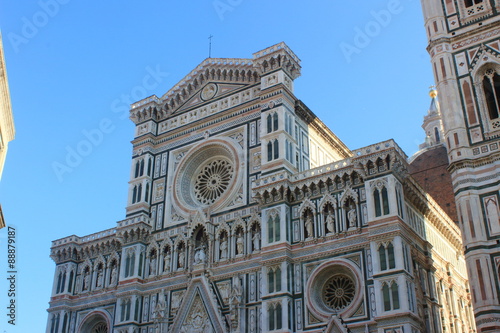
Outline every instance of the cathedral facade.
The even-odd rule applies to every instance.
[[[126,218],[113,228],[83,237],[71,236],[52,242],[51,255],[56,265],[47,329],[51,333],[84,332],[144,333],[186,332],[412,332],[476,332],[461,234],[458,226],[412,175],[408,158],[392,139],[352,151],[294,94],[294,80],[301,75],[300,60],[283,42],[255,53],[248,59],[206,59],[162,97],[151,96],[132,105],[130,113],[135,129]]]
[[[500,24],[500,0],[454,0],[438,1],[422,0],[426,32],[429,40],[428,50],[430,54],[436,83],[440,96],[444,138],[447,150],[459,224],[462,231],[466,259],[478,332],[500,332],[500,213],[499,209],[500,159]]]

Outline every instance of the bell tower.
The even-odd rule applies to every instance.
[[[500,331],[500,225],[499,216],[500,156],[500,0],[422,0],[425,28],[429,43],[427,49],[430,55],[437,89],[439,92],[445,144],[447,148],[460,228],[462,233],[478,332]]]

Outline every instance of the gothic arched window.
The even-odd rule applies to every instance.
[[[393,269],[395,268],[395,264],[394,247],[391,242],[386,245],[382,244],[378,249],[379,255],[380,269],[381,271],[389,269]]]
[[[273,115],[273,130],[276,131],[278,130],[278,115],[279,114],[275,113]]]
[[[282,308],[280,303],[276,303],[272,304],[269,304],[268,312],[269,324],[269,330],[271,331],[278,330],[282,328]]]
[[[134,204],[137,200],[137,186],[134,186],[133,190],[132,199],[132,204]]]
[[[389,286],[389,283],[384,283],[382,289],[384,307],[384,311],[387,311],[396,310],[400,308],[399,301],[399,289],[397,283],[394,281],[392,281]]]
[[[499,118],[500,98],[500,76],[492,69],[488,69],[485,73],[482,84],[487,106],[489,116],[491,120]]]
[[[74,272],[72,271],[71,270],[69,278],[68,291],[70,293],[72,292],[72,288],[74,277]]]
[[[268,221],[268,241],[269,243],[277,241],[281,240],[280,239],[280,220],[279,215],[275,215],[273,218],[273,216],[269,216]]]
[[[388,193],[386,187],[384,186],[379,192],[379,189],[375,189],[373,193],[375,208],[375,216],[378,217],[380,216],[389,214],[389,208]]]
[[[140,163],[140,169],[139,176],[143,176],[144,172],[144,159],[142,159]]]
[[[278,140],[275,140],[273,143],[274,157],[273,155],[274,159],[278,159],[279,157],[279,144]]]

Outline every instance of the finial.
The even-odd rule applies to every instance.
[[[209,41],[209,58],[211,58],[211,50],[212,40],[213,36],[211,35],[208,37]]]
[[[435,98],[436,97],[438,93],[435,86],[433,85],[429,87],[430,91],[429,90],[429,94],[431,98]]]

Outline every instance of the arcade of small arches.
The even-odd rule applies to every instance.
[[[344,189],[363,184],[366,178],[382,173],[391,169],[392,166],[396,164],[391,155],[386,155],[388,156],[376,158],[375,161],[369,160],[364,163],[357,163],[355,170],[349,171],[341,171],[335,172],[333,169],[331,173],[318,173],[318,176],[306,182],[298,181],[288,183],[286,187],[282,182],[277,182],[271,187],[257,185],[254,191],[255,198],[264,204],[285,199],[290,202],[300,201],[312,195],[317,195]],[[329,166],[321,166],[322,170]],[[314,172],[311,169],[307,172]]]
[[[192,234],[190,238],[180,237],[173,242],[169,240],[165,240],[159,244],[150,244],[146,251],[146,270],[145,277],[159,276],[186,270],[189,266],[195,269],[201,265],[218,265],[230,260],[248,255],[254,253],[260,252],[261,246],[261,228],[259,220],[255,219],[247,223],[242,220],[235,222],[230,227],[228,223],[223,223],[217,227],[213,233],[208,233],[206,227],[200,224],[193,228]]]

